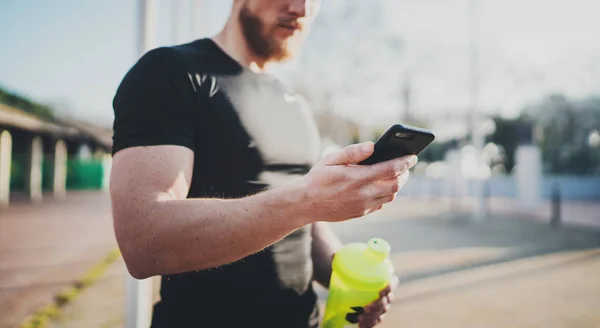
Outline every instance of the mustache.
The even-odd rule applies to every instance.
[[[301,21],[296,18],[281,18],[277,20],[277,25],[292,29],[298,30],[302,31],[303,30],[305,26],[304,22]]]

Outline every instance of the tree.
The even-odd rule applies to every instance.
[[[519,117],[515,119],[505,119],[501,117],[495,117],[496,131],[487,139],[505,148],[505,166],[508,172],[514,167],[514,154],[518,146],[522,143],[537,143],[541,149],[545,174],[566,174],[583,175],[600,174],[600,149],[589,142],[591,135],[600,129],[600,98],[594,97],[576,101],[561,95],[550,95],[538,103],[527,106]],[[533,136],[534,126],[538,127],[542,134],[536,138]]]
[[[42,118],[51,120],[54,117],[52,109],[49,106],[40,104],[32,101],[24,97],[14,93],[12,93],[0,87],[0,103],[10,106],[35,115]]]
[[[506,119],[498,116],[493,118],[496,128],[494,133],[487,138],[487,142],[492,142],[502,147],[505,152],[505,160],[504,165],[507,172],[510,172],[513,168],[515,164],[515,160],[514,156],[517,148],[523,140],[522,131],[527,129],[526,127],[531,125],[531,120],[524,116],[514,119]]]

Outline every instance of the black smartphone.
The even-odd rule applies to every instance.
[[[399,124],[395,124],[388,129],[375,143],[374,148],[374,152],[369,158],[357,164],[362,165],[370,165],[408,155],[419,155],[435,138],[435,134],[431,131],[425,129]]]

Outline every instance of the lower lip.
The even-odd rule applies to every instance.
[[[291,35],[295,34],[298,30],[299,31],[298,29],[294,29],[281,26],[278,26],[280,30],[284,32],[284,34]]]

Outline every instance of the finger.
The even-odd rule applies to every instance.
[[[374,145],[371,141],[358,144],[350,145],[339,151],[331,154],[327,156],[322,160],[325,165],[342,165],[355,164],[360,162],[368,158],[373,153],[374,149]]]
[[[365,307],[364,314],[366,315],[379,314],[385,307],[388,303],[384,296],[379,298],[375,301]]]
[[[364,327],[369,328],[375,327],[378,324],[384,321],[385,317],[385,314],[379,314],[381,315],[365,316],[359,317],[359,327],[362,328]]]
[[[383,208],[385,204],[389,203],[395,200],[396,196],[395,194],[393,195],[389,195],[376,198],[371,200],[367,203],[366,207],[369,208],[369,213],[379,210]]]
[[[375,317],[365,316],[361,318],[359,318],[359,328],[371,328],[375,326],[377,318]]]
[[[381,290],[379,294],[380,298],[382,298],[386,296],[392,291],[392,287],[391,284],[385,287],[385,288]]]
[[[394,299],[394,291],[397,287],[398,288],[400,281],[398,276],[394,275],[393,275],[391,280],[389,286],[391,290],[387,295],[388,303],[393,303]]]
[[[387,304],[384,308],[381,314],[381,316],[390,311],[391,309],[391,304]]]
[[[376,212],[382,209],[384,205],[380,203],[374,202],[376,201],[371,201],[364,207],[367,208],[367,209],[358,215],[357,218],[360,217]]]
[[[394,178],[398,176],[412,167],[417,163],[417,157],[414,155],[410,155],[399,158],[375,164],[369,167],[369,173],[365,175],[365,179],[372,181],[381,180],[385,180]]]
[[[391,280],[390,284],[383,289],[379,292],[379,298],[366,306],[362,315],[365,316],[378,315],[387,312],[390,308],[393,297],[392,291],[398,286],[399,282],[398,277],[394,275]]]
[[[382,198],[382,200],[386,200],[385,196],[396,196],[401,189],[405,186],[408,181],[410,177],[410,171],[405,171],[396,178],[382,181],[378,181],[377,187],[374,188],[377,193],[374,198]],[[395,199],[395,198],[388,199],[391,201]]]
[[[367,207],[374,207],[388,203],[393,201],[396,199],[398,191],[407,183],[410,175],[409,171],[406,171],[397,178],[383,181],[377,181],[380,183],[373,185],[368,185],[363,187],[365,191],[363,193],[364,197],[370,201],[367,203]]]
[[[358,318],[359,327],[372,327],[379,323],[381,323],[386,314],[390,310],[390,306],[388,305],[384,310],[377,312],[379,313],[369,314],[361,314]]]
[[[378,314],[391,304],[392,300],[390,296],[392,293],[392,285],[390,284],[380,291],[378,299],[370,304],[365,308],[365,313],[370,314]]]
[[[408,171],[404,171],[397,179],[398,191],[404,187],[409,180],[410,176],[410,171],[406,170]]]
[[[375,321],[379,317],[390,311],[393,296],[392,291],[392,284],[387,286],[387,287],[380,291],[380,297],[375,301],[364,307],[364,312],[360,315],[358,319],[367,322]]]
[[[363,322],[367,323],[372,322],[376,322],[378,318],[380,318],[385,315],[385,313],[389,312],[391,309],[391,304],[388,303],[384,306],[380,308],[372,309],[371,308],[371,312],[368,313],[366,312],[362,314],[358,317],[359,322]]]
[[[386,296],[387,300],[388,304],[389,304],[393,303],[394,299],[394,295],[393,292],[391,292]]]
[[[381,197],[385,196],[394,195],[398,193],[405,185],[408,181],[410,176],[410,171],[403,171],[399,176],[392,179],[385,180],[381,181],[378,181],[377,185],[377,189],[376,189],[378,193],[375,197]]]

